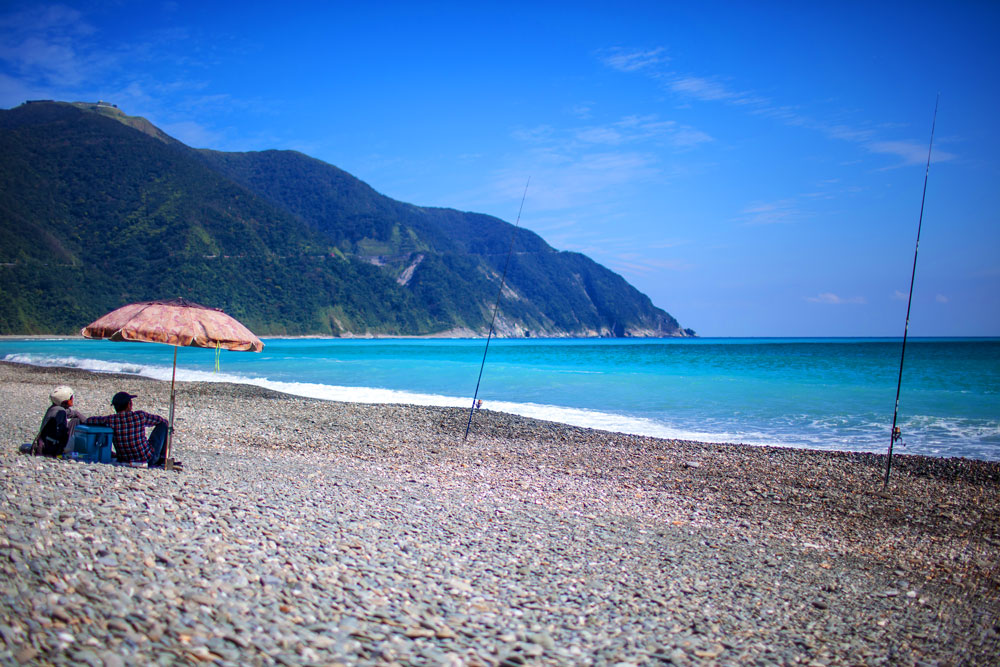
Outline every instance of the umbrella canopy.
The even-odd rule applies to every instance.
[[[177,347],[185,346],[261,352],[264,344],[242,324],[222,311],[179,299],[143,302],[126,305],[107,314],[82,329],[81,334],[86,338],[119,341],[156,342],[174,346],[173,372],[171,381],[169,423],[167,439],[163,455],[168,468],[174,467],[170,453],[173,433]]]
[[[177,346],[190,346],[245,351],[251,350],[259,352],[263,349],[263,343],[242,324],[220,310],[189,302],[183,299],[143,302],[126,305],[103,316],[80,331],[85,338],[125,341],[157,342]]]

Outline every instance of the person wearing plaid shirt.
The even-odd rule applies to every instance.
[[[152,465],[159,464],[166,439],[168,421],[161,416],[132,409],[132,399],[136,396],[125,392],[118,392],[111,400],[117,413],[106,416],[94,416],[85,420],[84,424],[105,426],[113,429],[113,443],[118,462],[143,462]],[[144,430],[147,426],[154,427],[147,440]]]

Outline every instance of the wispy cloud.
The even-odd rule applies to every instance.
[[[37,86],[29,82],[0,73],[0,108],[12,107],[31,99],[44,99],[51,98],[50,89],[44,86]]]
[[[733,90],[717,79],[692,76],[675,76],[667,75],[665,79],[667,87],[674,92],[686,96],[702,101],[723,102],[734,105],[755,107],[761,109],[771,108],[776,110],[776,106],[772,108],[767,100],[750,92]]]
[[[9,99],[15,92],[30,91],[37,97],[59,99],[109,99],[112,94],[127,90],[130,83],[142,78],[142,62],[149,45],[143,43],[103,42],[100,35],[79,10],[57,4],[53,5],[37,5],[28,9],[0,16],[0,65],[9,77],[3,87],[4,101],[13,106],[27,98]],[[121,102],[122,98],[116,96],[115,101]]]
[[[579,223],[577,219],[572,216],[557,215],[549,216],[539,215],[537,216],[532,216],[532,229],[539,233],[544,234],[548,240],[558,237],[565,232],[572,230],[577,227]]]
[[[870,152],[895,156],[903,160],[898,166],[907,166],[925,164],[928,157],[928,145],[912,141],[872,141],[864,145]],[[954,159],[956,155],[940,150],[932,151],[931,160],[936,163]]]
[[[0,17],[0,30],[6,35],[0,43],[0,60],[20,79],[31,85],[46,85],[63,86],[80,84],[95,65],[97,58],[78,47],[79,40],[93,34],[95,29],[84,20],[81,13],[75,9],[60,5],[39,5],[15,13]]]
[[[592,108],[593,104],[590,102],[584,102],[574,105],[570,110],[571,114],[583,120],[589,119],[592,115]]]
[[[687,240],[665,240],[663,241],[649,244],[648,248],[659,249],[667,249],[687,245],[691,242]]]
[[[895,290],[893,293],[891,298],[894,300],[903,301],[907,301],[909,297],[908,293],[899,290]],[[946,296],[938,293],[935,297],[935,302],[943,304],[947,303],[951,300]]]
[[[804,215],[792,199],[784,199],[771,202],[753,202],[741,211],[741,220],[748,225],[759,225],[786,224],[798,222]]]
[[[183,121],[175,123],[165,123],[160,127],[169,135],[192,147],[218,146],[224,138],[222,134],[210,129],[199,123],[192,121]]]
[[[577,132],[576,138],[586,143],[619,145],[626,140],[620,131],[612,127],[594,127],[592,128],[583,128]]]
[[[655,142],[676,149],[688,149],[714,140],[706,133],[695,128],[669,120],[664,120],[655,115],[630,115],[611,123],[599,126],[587,126],[575,130],[575,139],[583,143],[617,145]]]
[[[531,174],[531,197],[533,207],[541,211],[575,208],[592,202],[599,193],[621,188],[630,184],[647,181],[659,173],[656,155],[642,151],[612,151],[566,152],[549,149],[534,149],[523,155],[518,165],[509,167],[498,173],[494,188],[501,200],[519,199],[525,185],[524,174]]]
[[[809,302],[816,303],[833,305],[856,304],[863,304],[867,303],[866,299],[860,296],[850,297],[842,297],[834,293],[828,292],[824,292],[816,296],[806,297],[805,300]]]
[[[684,100],[728,105],[745,109],[747,113],[772,119],[790,126],[801,127],[819,132],[831,139],[857,144],[871,153],[896,157],[902,161],[889,167],[910,166],[925,163],[927,156],[926,144],[907,139],[887,139],[880,136],[880,132],[901,130],[884,124],[877,129],[863,126],[854,126],[837,121],[832,122],[815,118],[796,107],[781,104],[752,90],[743,90],[728,83],[723,77],[674,72],[667,67],[668,59],[662,56],[664,49],[628,49],[620,47],[602,54],[601,61],[613,69],[624,72],[641,72]],[[941,162],[954,159],[956,155],[936,149],[933,162]]]
[[[524,186],[524,174],[532,174],[532,201],[537,210],[571,210],[601,199],[601,195],[658,179],[662,180],[670,177],[674,170],[664,157],[674,153],[681,154],[714,140],[711,136],[695,128],[651,114],[625,116],[603,124],[589,124],[560,128],[550,125],[516,128],[511,136],[524,147],[515,164],[497,172],[492,191],[496,200],[503,201],[518,197]],[[485,193],[479,193],[479,199],[492,199]]]
[[[681,126],[671,134],[671,140],[674,146],[678,148],[683,148],[694,147],[704,143],[715,141],[712,137],[706,133],[696,129],[684,126]]]
[[[686,260],[654,258],[636,253],[626,253],[607,259],[607,262],[611,268],[621,273],[644,274],[656,274],[665,271],[687,271],[693,269],[694,265]]]
[[[625,72],[633,72],[651,68],[667,63],[668,59],[665,54],[665,49],[661,47],[643,50],[614,47],[600,52],[601,59],[608,67]]]
[[[541,143],[549,140],[554,136],[556,131],[554,127],[549,125],[539,125],[532,127],[523,127],[514,129],[511,134],[512,138],[519,141],[531,143]]]
[[[130,114],[144,116],[181,140],[195,145],[225,148],[225,131],[194,122],[192,118],[214,114],[218,117],[235,109],[241,110],[273,108],[254,99],[239,100],[224,94],[209,93],[212,64],[216,56],[213,41],[195,39],[188,29],[181,27],[159,29],[152,27],[128,40],[110,40],[89,22],[85,11],[59,4],[44,4],[0,16],[0,106],[14,106],[28,99],[109,100]],[[169,76],[156,76],[154,66],[168,65]]]

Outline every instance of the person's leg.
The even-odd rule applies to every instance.
[[[148,440],[151,447],[151,453],[148,462],[151,465],[156,464],[162,457],[163,450],[166,442],[167,428],[166,424],[157,424],[150,433]]]

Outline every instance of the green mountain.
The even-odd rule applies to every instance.
[[[127,116],[113,106],[45,101],[0,111],[0,334],[72,333],[107,311],[129,302],[178,296],[226,310],[259,334],[400,335],[486,335],[514,229],[509,223],[489,216],[446,209],[424,208],[391,200],[342,170],[294,151],[226,153],[188,148],[141,118]],[[692,335],[619,276],[579,253],[557,252],[535,233],[518,229],[496,325],[499,336],[679,336]]]

